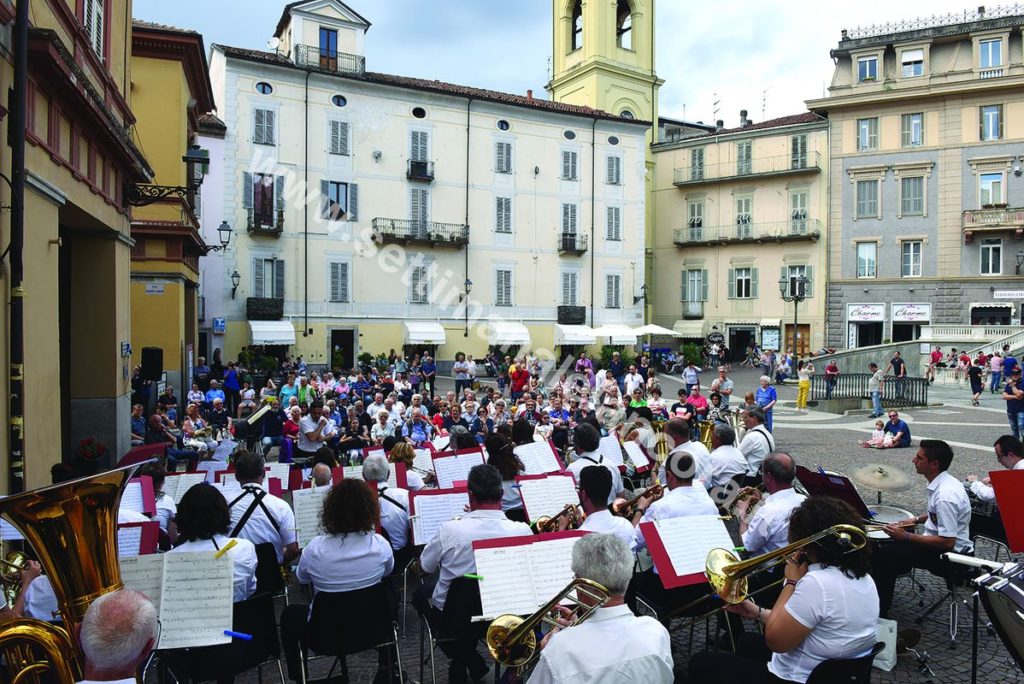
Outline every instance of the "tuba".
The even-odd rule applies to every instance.
[[[48,671],[61,684],[72,684],[82,678],[84,662],[77,641],[73,638],[91,602],[105,594],[122,588],[117,548],[117,516],[122,490],[141,463],[0,499],[0,513],[22,533],[27,543],[34,549],[54,591],[64,626],[60,627],[40,620],[20,618],[0,624],[0,651],[4,654],[11,680],[17,682],[36,673]]]

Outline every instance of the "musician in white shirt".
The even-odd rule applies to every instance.
[[[575,459],[568,465],[567,469],[578,480],[581,471],[588,466],[599,465],[608,469],[612,476],[612,491],[609,495],[608,505],[612,503],[616,497],[623,493],[622,478],[617,464],[611,462],[599,453],[600,439],[600,434],[594,426],[588,423],[579,423],[574,430],[574,443]]]
[[[666,423],[663,429],[663,433],[671,451],[684,451],[693,457],[694,467],[694,479],[703,484],[707,491],[711,488],[712,473],[713,473],[710,453],[705,445],[698,440],[693,438],[693,432],[685,419],[673,418]],[[663,463],[659,473],[659,481],[663,484],[667,481],[666,476],[667,461]]]
[[[381,526],[395,553],[395,564],[398,569],[404,568],[410,557],[413,548],[409,541],[408,491],[398,489],[393,490],[388,487],[390,468],[388,461],[383,455],[377,454],[365,457],[362,467],[363,480],[377,487]]]
[[[729,612],[763,623],[764,635],[746,632],[737,640],[736,653],[706,652],[696,654],[690,659],[688,684],[718,684],[722,682],[766,683],[771,682],[806,682],[816,666],[827,659],[849,659],[869,655],[876,640],[878,597],[874,583],[868,572],[871,563],[868,548],[853,550],[834,536],[826,536],[790,555],[785,566],[785,582],[771,610],[749,599],[728,608]],[[790,521],[790,541],[798,541],[839,523],[863,528],[856,512],[846,503],[830,497],[813,497],[806,500],[794,511]]]
[[[599,466],[591,465],[582,469],[577,479],[581,505],[586,517],[579,529],[583,531],[610,534],[620,538],[631,548],[635,529],[630,521],[620,516],[613,515],[608,509],[606,502],[612,486],[612,479],[608,469]],[[569,524],[565,515],[559,518],[562,530]]]
[[[500,472],[493,466],[482,464],[473,467],[468,474],[467,483],[470,511],[459,518],[445,523],[423,549],[419,562],[423,572],[436,576],[436,584],[428,577],[416,590],[413,600],[414,605],[426,618],[436,632],[443,627],[443,612],[449,588],[453,580],[477,572],[472,545],[473,541],[505,537],[529,536],[533,533],[527,524],[508,520],[501,509],[502,493],[502,480]],[[475,638],[471,640],[443,640],[438,645],[451,660],[449,670],[449,682],[466,682],[467,668],[471,679],[480,679],[490,668],[477,651]]]
[[[529,680],[529,684],[586,684],[590,682],[642,682],[652,684],[673,682],[673,660],[669,635],[665,627],[651,617],[635,617],[624,603],[624,593],[632,575],[633,559],[625,542],[613,535],[594,533],[580,539],[573,545],[571,567],[576,577],[589,579],[608,589],[609,599],[584,622],[570,626],[566,620],[569,608],[560,608],[563,626],[555,629],[542,641],[540,659]],[[585,605],[593,605],[593,599],[581,594],[579,600]]]
[[[775,450],[775,440],[771,433],[765,425],[765,411],[759,407],[753,407],[745,411],[742,418],[746,432],[739,446],[747,461],[746,485],[757,485],[760,481],[760,470],[762,461],[767,454]]]
[[[80,684],[95,684],[102,682],[113,684],[135,684],[139,665],[144,662],[156,644],[159,634],[157,609],[143,593],[128,589],[121,589],[101,596],[91,603],[83,618],[79,634],[79,639],[84,657],[84,678]]]
[[[750,516],[747,512],[762,498],[756,490],[748,497],[736,504],[734,511],[739,519],[739,530],[745,550],[752,555],[761,555],[786,546],[789,538],[789,520],[791,513],[807,498],[794,490],[792,484],[796,475],[796,465],[792,456],[783,452],[771,452],[765,459],[762,465],[763,484],[768,495],[763,506]]]
[[[886,617],[892,601],[896,577],[907,572],[912,568],[919,568],[942,574],[948,562],[940,559],[941,554],[949,552],[968,553],[973,552],[973,543],[969,537],[969,527],[972,513],[969,498],[961,482],[947,472],[954,455],[950,446],[942,440],[922,440],[912,462],[916,471],[928,480],[928,508],[925,514],[887,525],[882,529],[895,541],[880,545],[875,549],[872,574],[879,593],[881,617]],[[915,534],[908,526],[924,523],[924,534]]]
[[[711,488],[718,487],[726,487],[734,478],[738,480],[747,472],[747,462],[745,456],[735,445],[736,433],[733,427],[725,423],[715,423],[711,434],[712,450],[710,454],[711,466]]]
[[[995,441],[994,448],[996,458],[1000,465],[1009,470],[1024,470],[1024,454],[1020,440],[1007,433]],[[981,500],[991,502],[995,501],[995,492],[988,476],[981,478],[972,474],[966,477],[971,492]]]
[[[247,539],[255,545],[267,543],[273,545],[279,563],[287,564],[299,555],[294,514],[289,504],[282,499],[266,492],[263,486],[266,473],[263,458],[249,451],[241,450],[234,455],[235,477],[243,492],[229,502],[231,518],[231,536]]]

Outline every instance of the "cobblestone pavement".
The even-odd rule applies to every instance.
[[[861,449],[856,440],[866,438],[874,423],[866,410],[839,417],[814,411],[800,415],[792,410],[796,394],[795,385],[779,386],[780,403],[775,416],[775,432],[779,448],[793,454],[799,463],[847,473],[864,463],[880,463],[903,469],[912,477],[913,487],[905,492],[883,494],[882,503],[922,512],[926,502],[925,480],[914,474],[910,461],[915,449],[880,451]],[[997,466],[991,444],[1008,430],[1002,400],[986,393],[979,408],[972,407],[968,390],[951,385],[932,385],[930,402],[942,405],[902,411],[916,441],[920,437],[944,439],[952,444],[956,455],[950,472],[962,480],[968,473],[984,473]],[[971,669],[970,648],[971,609],[969,589],[959,590],[960,607],[956,642],[951,648],[948,630],[948,611],[942,606],[919,626],[923,635],[917,651],[927,654],[932,674],[921,673],[914,655],[901,655],[893,672],[872,671],[872,683],[969,682]],[[908,577],[899,580],[891,616],[899,622],[899,628],[916,627],[915,620],[928,606],[942,598],[946,588],[941,580],[920,571],[916,576],[922,587],[915,590]],[[986,617],[981,609],[979,639],[979,682],[1021,682],[1021,675],[999,638],[985,631]],[[704,628],[698,626],[692,631],[680,620],[672,625],[673,648],[677,664],[683,670],[690,654],[705,648]],[[406,613],[408,633],[400,639],[404,667],[411,680],[420,681],[418,658],[419,640],[419,620],[410,603]],[[370,682],[376,670],[376,653],[367,653],[349,658],[350,681]],[[733,374],[738,396],[755,387],[759,373],[744,369]],[[311,679],[324,679],[331,667],[331,658],[312,663]],[[438,650],[436,662],[438,681],[447,681],[447,661]],[[666,398],[674,396],[679,383],[676,378],[663,377]],[[876,501],[874,491],[862,490],[861,494],[869,505]],[[255,670],[238,678],[242,682],[257,681]],[[991,558],[992,548],[979,547],[978,554]],[[275,667],[263,671],[272,682],[277,676]],[[445,380],[440,381],[441,390],[448,389]],[[300,591],[293,587],[292,596],[300,596]],[[430,681],[429,665],[424,680]]]

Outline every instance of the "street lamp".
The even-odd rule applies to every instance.
[[[798,304],[807,298],[806,288],[810,281],[802,275],[794,279],[780,278],[779,283],[780,295],[785,302],[794,302],[794,318],[792,350],[795,356],[798,356],[797,350],[798,310]]]
[[[236,269],[230,276],[232,285],[231,298],[234,299],[238,287],[239,287],[241,276]]]
[[[219,246],[213,246],[207,245],[206,247],[208,251],[222,251],[228,246],[233,231],[229,224],[225,221],[223,221],[217,229],[218,237],[220,244]]]
[[[1016,275],[1020,276],[1022,266],[1024,266],[1024,250],[1019,250],[1016,255],[1016,263],[1017,261],[1016,270]]]
[[[468,337],[469,334],[468,329],[468,317],[469,297],[473,284],[471,280],[467,277],[464,282],[465,302],[464,314],[465,316],[465,324],[464,337]]]

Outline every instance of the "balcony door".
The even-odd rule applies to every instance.
[[[325,28],[320,28],[319,33],[319,59],[321,68],[332,70],[337,70],[337,62],[338,54],[337,50],[338,40],[338,34],[337,30]]]
[[[411,231],[413,236],[418,238],[425,239],[429,231],[430,216],[429,195],[428,189],[415,187],[410,189],[410,211]]]

